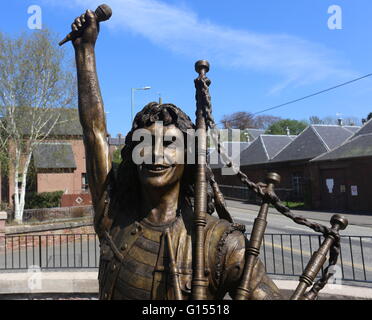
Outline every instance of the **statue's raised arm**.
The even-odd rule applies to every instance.
[[[103,215],[104,203],[104,192],[106,188],[108,176],[111,169],[111,161],[107,139],[107,133],[105,115],[96,69],[95,56],[95,45],[99,31],[99,26],[97,14],[88,9],[85,13],[75,19],[71,27],[73,36],[72,41],[75,50],[76,64],[77,69],[79,116],[83,131],[89,187],[95,212],[95,224],[96,232],[100,234],[98,229]]]

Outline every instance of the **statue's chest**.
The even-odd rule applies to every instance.
[[[112,282],[112,299],[154,299],[159,300],[170,299],[174,299],[174,292],[172,282],[172,273],[170,269],[170,255],[169,246],[171,245],[173,249],[173,261],[179,274],[179,280],[182,293],[186,299],[191,292],[192,268],[192,244],[191,237],[188,233],[181,218],[170,226],[156,227],[150,226],[143,222],[134,224],[126,228],[115,237],[114,241],[122,256],[121,263],[115,263],[116,267],[112,268],[112,262],[110,271],[114,271],[117,276],[110,277]],[[166,228],[169,228],[171,241],[169,243],[165,234]]]
[[[129,233],[125,234],[122,239],[122,248],[127,251],[125,258],[122,262],[118,275],[113,296],[114,299],[136,299],[144,300],[151,299],[154,286],[162,285],[166,286],[166,274],[163,272],[158,273],[156,272],[168,265],[167,261],[168,257],[164,248],[164,240],[163,231],[150,229],[140,224],[138,228]],[[131,243],[130,247],[127,246]]]

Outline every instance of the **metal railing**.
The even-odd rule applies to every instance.
[[[53,234],[51,235],[30,235],[8,236],[0,238],[0,270],[25,270],[36,266],[42,269],[50,269],[99,268],[99,244],[96,234]],[[267,274],[289,276],[300,276],[302,272],[314,251],[318,249],[323,238],[317,235],[293,234],[266,234],[263,241],[260,257],[264,264]],[[372,237],[352,236],[341,236],[341,252],[336,269],[335,280],[356,281],[372,283]]]
[[[251,200],[256,200],[256,198],[255,194],[250,191],[246,186],[235,186],[223,185],[219,185],[221,192],[223,193],[225,198],[228,198],[240,200],[248,200],[253,201]]]
[[[247,186],[219,185],[221,192],[223,193],[225,198],[229,198],[231,199],[247,201],[255,203],[261,203],[261,198],[257,196],[257,194],[249,190]],[[292,201],[304,201],[303,195],[298,195],[293,189],[283,188],[275,188],[276,193],[281,200],[285,202]]]
[[[300,276],[311,256],[320,246],[324,238],[320,235],[296,234],[266,234],[264,238],[261,250],[260,257],[264,264],[268,274],[288,276]],[[334,269],[333,280],[337,282],[337,280],[362,282],[367,282],[372,283],[372,237],[352,236],[341,236],[341,250],[338,262]],[[322,271],[318,276],[322,275]]]
[[[30,235],[8,236],[0,238],[0,270],[5,270],[28,269],[34,266],[44,269],[59,269],[82,268],[98,268],[99,264],[99,245],[96,234],[53,234],[51,235]]]

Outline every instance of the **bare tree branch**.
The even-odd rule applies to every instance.
[[[32,157],[32,153],[39,144],[48,139],[61,118],[61,108],[70,107],[76,100],[76,83],[72,66],[66,58],[64,50],[57,46],[57,37],[52,35],[48,30],[36,31],[30,36],[24,34],[14,39],[0,33],[0,147],[1,159],[7,159],[12,171],[11,177],[14,184],[14,204],[15,216],[17,220],[22,220],[28,172]],[[20,189],[17,187],[20,181]]]

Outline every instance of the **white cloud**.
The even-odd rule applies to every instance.
[[[218,64],[228,67],[244,68],[282,77],[282,81],[273,88],[271,92],[277,92],[287,87],[308,84],[333,78],[338,80],[354,75],[351,71],[341,66],[342,62],[337,58],[337,54],[324,46],[294,36],[283,34],[262,34],[251,32],[247,30],[238,30],[204,21],[189,9],[173,6],[157,0],[111,0],[109,3],[113,10],[113,17],[107,25],[111,28],[129,30],[144,37],[153,43],[176,53],[197,59],[204,58],[209,59],[214,65]],[[94,8],[102,2],[102,0],[74,0],[70,1],[83,8]],[[48,3],[54,3],[54,0],[47,0]]]

